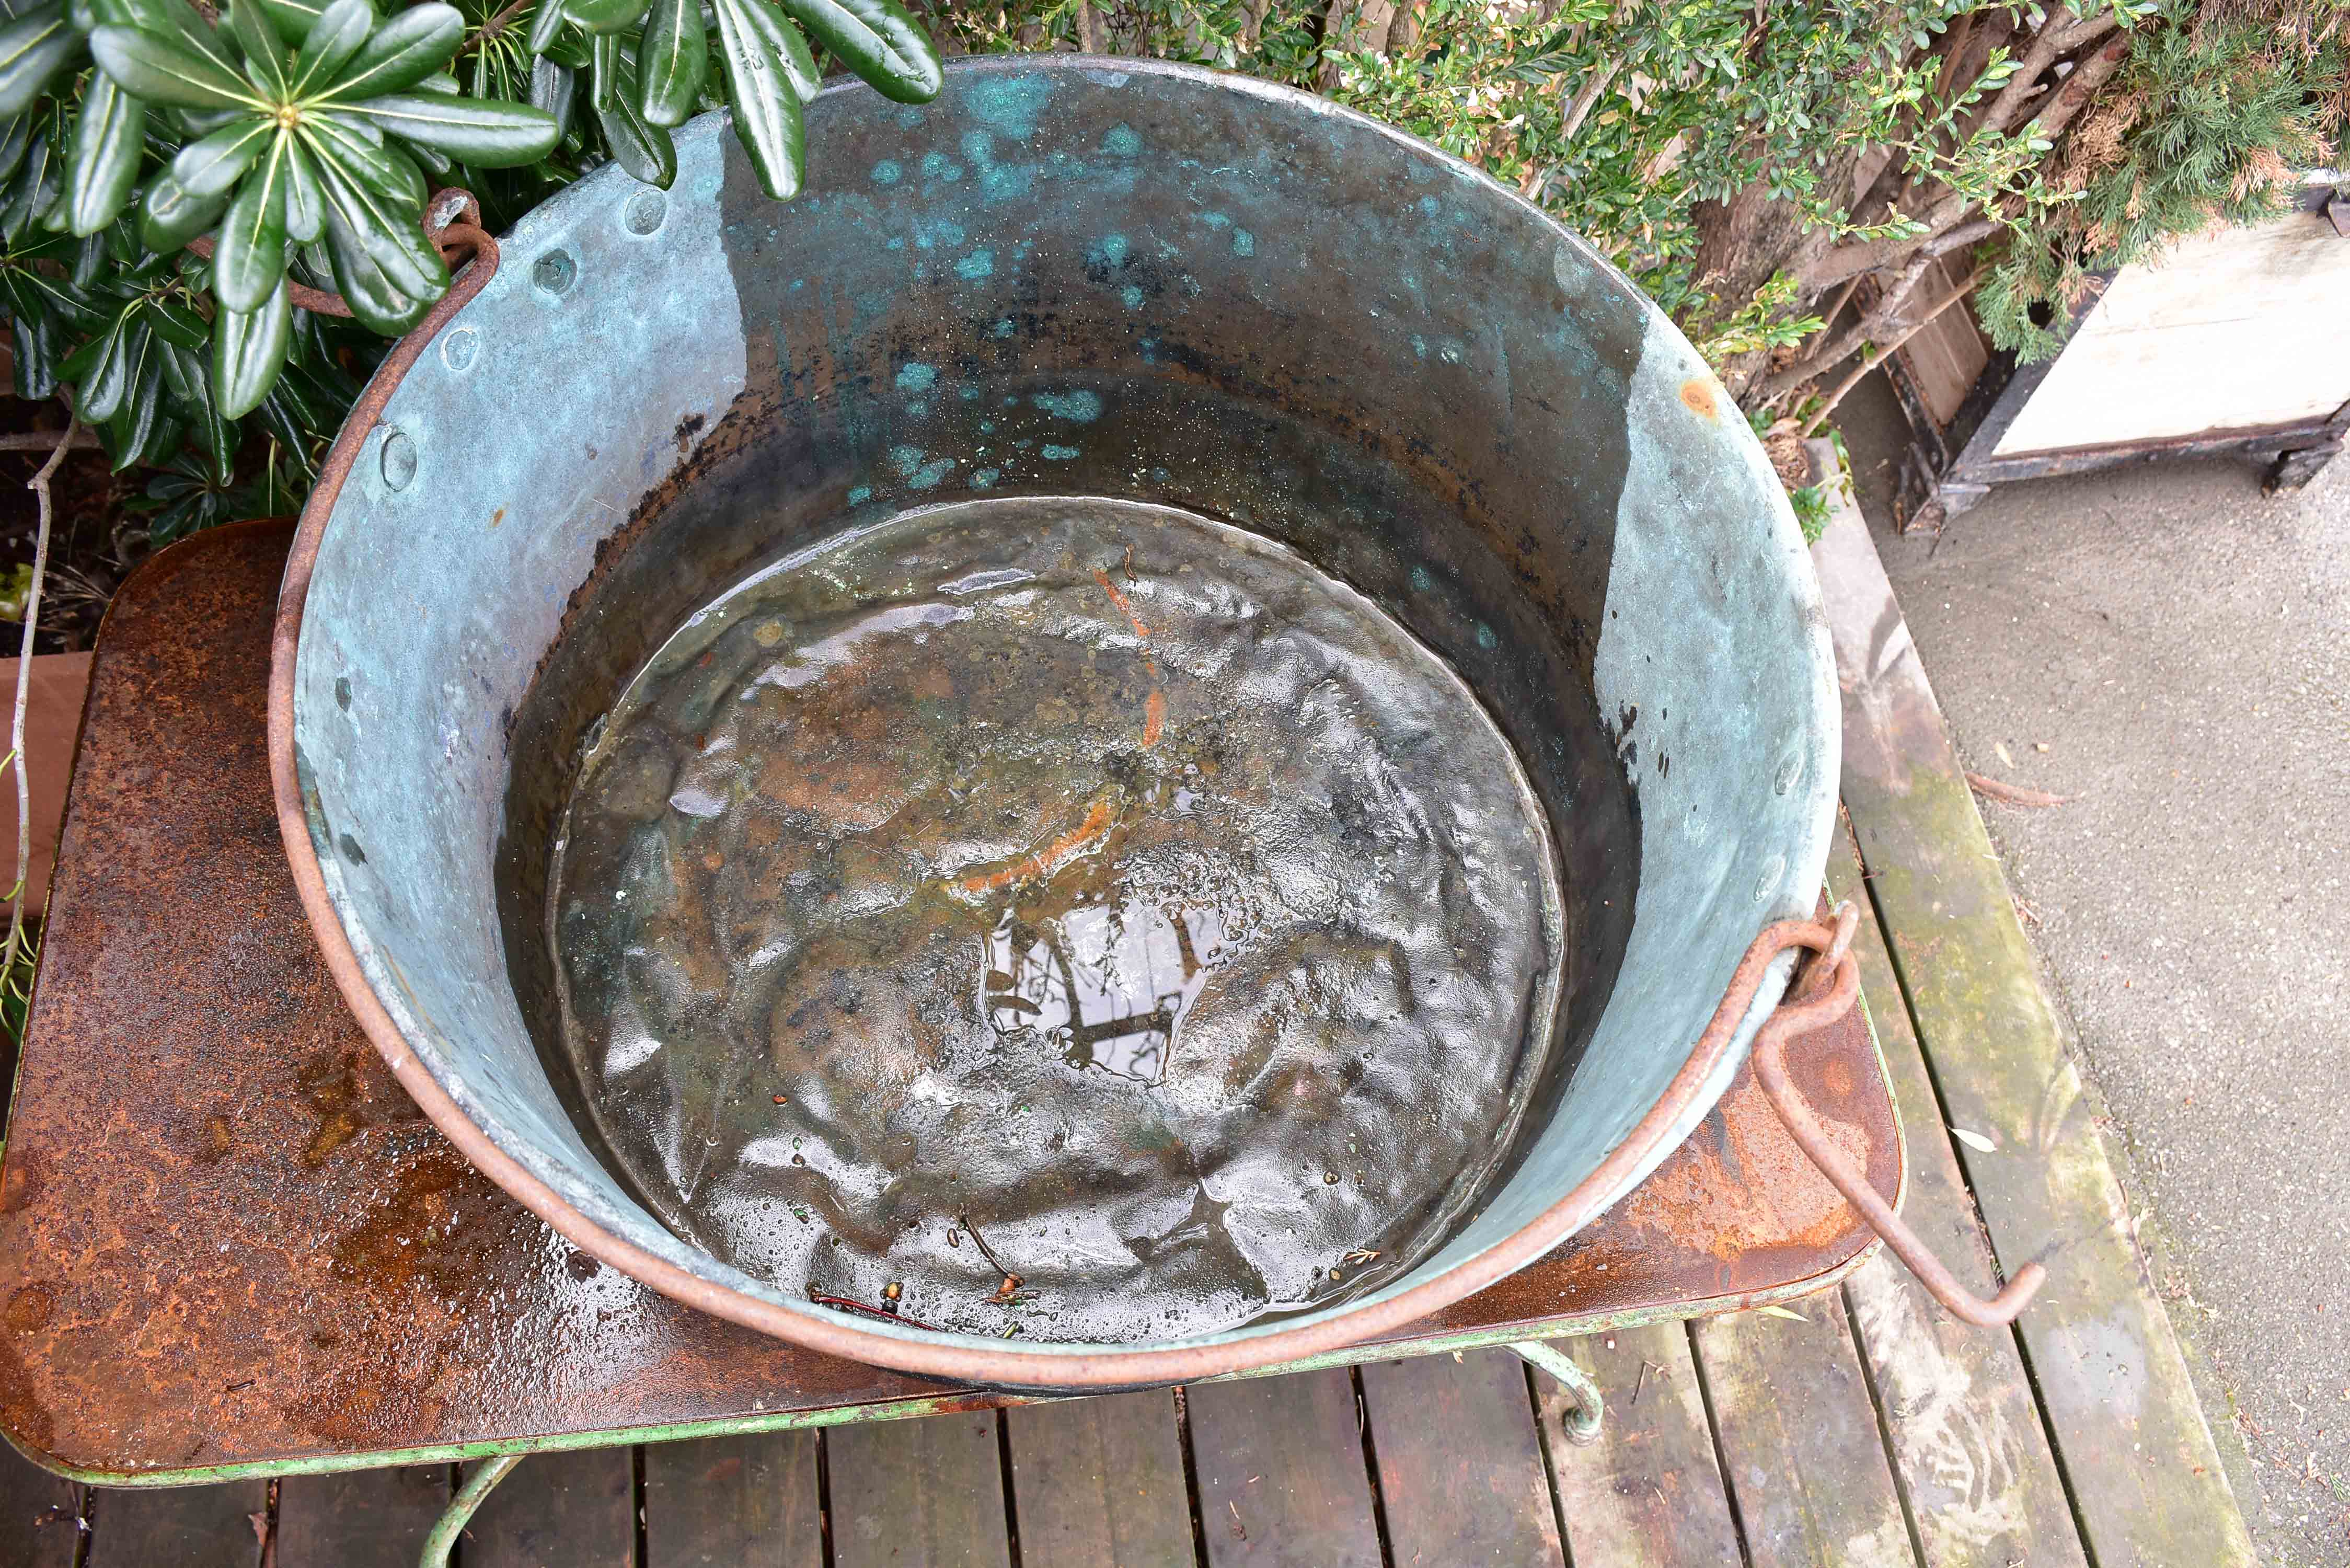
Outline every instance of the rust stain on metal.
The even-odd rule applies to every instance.
[[[1679,399],[1685,405],[1701,417],[1711,420],[1717,417],[1717,400],[1711,387],[1704,378],[1691,378],[1684,382],[1679,389]]]

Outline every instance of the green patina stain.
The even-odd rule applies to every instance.
[[[959,259],[955,264],[954,270],[959,276],[968,281],[980,281],[992,276],[994,271],[994,258],[993,249],[980,248]]]

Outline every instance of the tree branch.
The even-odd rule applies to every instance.
[[[0,452],[47,452],[69,447],[75,449],[98,449],[101,444],[94,431],[70,423],[64,431],[38,431],[27,433],[0,435]]]
[[[1979,268],[1956,286],[1950,294],[1891,339],[1877,348],[1835,387],[1820,408],[1802,425],[1799,433],[1805,440],[1813,436],[1831,411],[1869,372],[1974,289],[1983,274]]]
[[[2064,30],[2078,21],[2068,7],[2053,10],[2033,36],[2018,67],[1991,101],[1973,119],[1968,134],[1983,126],[2005,129],[2007,120],[2031,94],[2039,78],[2059,57],[2059,40]]]

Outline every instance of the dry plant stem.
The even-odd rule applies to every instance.
[[[511,26],[515,18],[531,5],[532,0],[513,0],[485,22],[480,31],[463,44],[459,51],[461,55],[475,52],[490,39]],[[545,0],[550,5],[557,0]]]
[[[1079,5],[1077,12],[1078,33],[1082,52],[1088,54],[1101,53],[1098,24],[1094,7],[1089,2]]]
[[[1814,435],[1826,417],[1856,385],[1891,354],[1974,289],[1981,275],[1981,271],[1970,274],[1950,294],[1890,340],[1876,348],[1837,385],[1824,403],[1800,429],[1799,434],[1806,440]]]
[[[66,431],[36,431],[20,434],[0,435],[0,452],[49,452],[69,447],[75,449],[97,449],[101,445],[95,433],[84,428],[70,425]]]
[[[47,570],[52,518],[50,481],[69,449],[79,428],[78,413],[72,416],[48,457],[27,485],[37,500],[37,524],[35,556],[23,618],[23,627],[11,728],[11,759],[16,775],[17,882],[12,893],[13,906],[4,950],[0,948],[0,977],[12,973],[24,947],[26,875],[31,860],[29,780],[26,756],[26,726],[31,670],[43,585]]]

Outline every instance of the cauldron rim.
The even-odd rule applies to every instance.
[[[1203,1339],[1162,1345],[1029,1348],[980,1336],[865,1323],[816,1307],[755,1296],[698,1275],[603,1227],[501,1147],[420,1059],[368,978],[325,877],[296,764],[295,724],[296,659],[309,583],[346,474],[375,427],[354,419],[338,433],[321,483],[304,509],[287,564],[274,633],[267,707],[268,748],[276,806],[294,879],[329,971],[365,1033],[403,1087],[468,1161],[575,1247],[677,1302],[819,1352],[918,1375],[1014,1389],[1094,1392],[1160,1386],[1323,1358],[1401,1328],[1510,1275],[1549,1251],[1617,1200],[1681,1138],[1725,1089],[1760,1021],[1785,984],[1793,954],[1752,954],[1739,972],[1754,999],[1721,1055],[1686,1062],[1669,1087],[1588,1175],[1506,1238],[1408,1288],[1302,1319],[1243,1326]],[[1560,243],[1570,245],[1649,314],[1658,308],[1588,244],[1501,181],[1407,132],[1314,94],[1232,73],[1163,60],[1070,55],[967,57],[948,62],[950,75],[1066,73],[1177,78],[1252,96],[1365,129],[1533,215]],[[597,181],[619,178],[592,173],[549,202],[588,201]],[[860,82],[843,80],[819,96],[872,92]],[[1832,708],[1818,717],[1831,734],[1838,720]],[[397,349],[377,379],[400,365]],[[463,316],[462,307],[442,321],[441,331]]]

